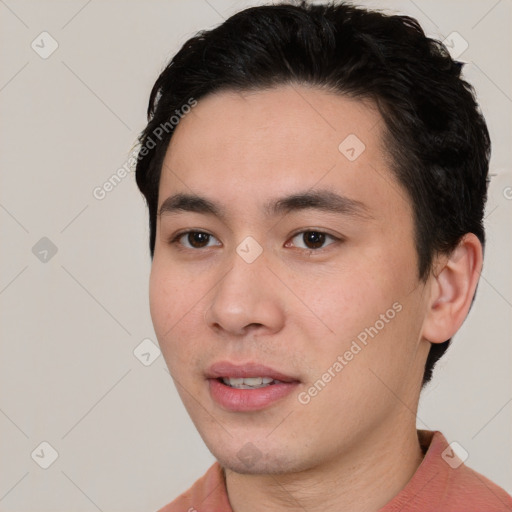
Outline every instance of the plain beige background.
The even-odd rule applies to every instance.
[[[255,2],[226,0],[150,1],[90,0],[55,1],[0,0],[0,158],[1,168],[0,217],[2,253],[0,280],[1,332],[0,385],[0,511],[15,512],[155,511],[187,488],[214,462],[185,412],[157,347],[148,309],[149,259],[147,213],[131,172],[99,200],[93,193],[124,165],[140,130],[144,127],[149,90],[166,62],[196,30],[212,27],[236,11]],[[475,87],[493,139],[492,177],[486,220],[488,240],[484,270],[473,310],[421,398],[417,427],[442,431],[450,442],[457,441],[469,454],[466,463],[512,493],[512,386],[511,381],[512,245],[509,225],[512,206],[511,110],[511,0],[464,1],[383,1],[359,2],[416,16],[428,34],[443,39],[450,35],[455,50],[466,63],[465,76]]]

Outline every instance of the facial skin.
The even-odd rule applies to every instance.
[[[173,193],[196,194],[220,205],[226,217],[187,211],[166,212],[159,216],[150,283],[150,310],[161,349],[184,405],[208,448],[225,468],[229,498],[234,510],[294,509],[299,501],[307,510],[339,508],[340,501],[351,510],[374,510],[386,503],[403,488],[421,462],[422,455],[416,435],[416,413],[422,375],[430,343],[446,341],[464,319],[476,281],[465,277],[480,265],[478,245],[472,238],[461,250],[456,264],[445,258],[440,268],[451,271],[423,282],[418,279],[412,208],[406,193],[392,175],[382,139],[384,126],[379,113],[371,104],[297,84],[249,93],[222,92],[201,99],[196,107],[180,121],[166,154],[159,189],[159,208]],[[294,392],[261,410],[246,412],[226,411],[211,398],[206,372],[211,364],[221,361],[263,364],[301,381]],[[364,205],[358,215],[309,208],[268,216],[263,208],[267,202],[293,194],[324,190],[333,192]],[[350,347],[359,334],[382,318],[395,304],[395,313],[361,349],[306,405],[298,400]],[[365,150],[352,162],[337,147],[352,133],[365,144]],[[257,241],[263,252],[250,264],[235,251],[248,235]],[[304,230],[329,234],[316,250],[302,237]],[[250,465],[239,458],[239,452],[248,442],[256,455]],[[189,229],[212,235],[191,240],[186,235],[171,243],[178,233]],[[442,313],[450,303],[452,316],[447,320]]]

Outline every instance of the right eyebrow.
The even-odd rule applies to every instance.
[[[225,217],[225,211],[218,205],[210,200],[194,194],[189,194],[179,193],[168,197],[162,204],[157,215],[178,213],[180,211],[185,211],[211,215],[223,218]]]

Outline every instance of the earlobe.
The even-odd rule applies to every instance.
[[[483,252],[481,243],[474,233],[468,233],[461,240],[453,252],[449,255],[440,256],[431,277],[431,292],[422,331],[422,335],[424,339],[433,343],[443,343],[452,337],[461,326],[469,311],[480,275],[483,261]]]

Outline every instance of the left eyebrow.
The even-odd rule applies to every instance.
[[[316,209],[329,212],[367,219],[373,218],[370,213],[369,209],[364,203],[333,192],[329,190],[321,189],[322,190],[307,191],[287,196],[267,203],[265,207],[265,212],[269,215],[278,215],[286,214],[293,211],[298,211],[306,209]]]
[[[367,219],[373,218],[367,206],[361,202],[333,192],[329,190],[323,190],[306,191],[297,193],[269,201],[264,206],[264,213],[268,216],[276,216],[307,209],[313,209]],[[178,193],[167,198],[160,207],[158,214],[171,214],[186,211],[215,216],[224,219],[226,218],[226,211],[219,203],[195,194]]]

